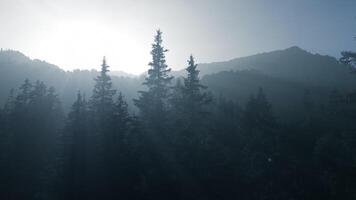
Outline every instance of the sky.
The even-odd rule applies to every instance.
[[[198,63],[204,63],[227,60],[239,57],[291,47],[296,45],[313,53],[338,57],[341,50],[356,50],[356,40],[352,38],[356,35],[356,0],[275,0],[271,1],[261,0],[0,0],[0,48],[18,50],[33,59],[40,59],[56,65],[66,70],[81,69],[100,69],[101,60],[104,55],[112,70],[125,71],[129,73],[138,74],[147,70],[150,59],[151,44],[156,30],[161,29],[163,33],[163,45],[168,49],[167,56],[167,63],[172,69],[176,70],[184,68],[189,55],[193,53]]]

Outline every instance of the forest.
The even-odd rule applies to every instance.
[[[176,77],[167,64],[165,55],[167,51],[163,44],[162,33],[159,29],[154,37],[148,71],[144,78],[140,79],[142,86],[133,99],[127,98],[118,84],[114,86],[105,57],[102,61],[101,70],[94,79],[90,95],[85,91],[76,90],[70,107],[65,110],[57,89],[40,80],[31,80],[27,76],[18,87],[11,90],[0,111],[0,199],[52,200],[59,199],[77,200],[104,199],[193,199],[197,200],[220,199],[265,200],[306,199],[356,199],[356,93],[353,85],[348,85],[348,90],[331,89],[325,90],[320,86],[298,86],[293,82],[273,81],[254,71],[227,71],[214,75],[220,76],[219,83],[226,81],[224,86],[215,85],[215,91],[238,91],[239,85],[229,85],[231,76],[264,80],[266,84],[260,83],[243,103],[234,95],[223,95],[213,91],[202,82],[200,68],[192,54],[188,59],[185,70]],[[273,105],[265,88],[282,87],[283,94],[291,94],[292,98],[281,98]],[[340,66],[355,65],[356,55],[351,52],[343,52]],[[277,106],[282,102],[295,101],[298,107],[286,105],[284,110]],[[213,74],[205,77],[210,84]],[[295,47],[288,51],[300,51]]]

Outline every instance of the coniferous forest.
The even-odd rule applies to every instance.
[[[151,60],[145,77],[142,82],[144,90],[139,91],[136,99],[127,99],[120,90],[120,85],[114,88],[109,72],[110,68],[103,58],[100,72],[94,81],[91,96],[79,90],[68,112],[64,110],[56,88],[50,86],[40,80],[25,79],[21,85],[11,91],[0,113],[0,199],[8,200],[19,199],[71,199],[75,200],[110,199],[256,199],[356,199],[356,152],[355,93],[348,93],[334,90],[327,94],[322,101],[315,100],[313,92],[307,89],[299,95],[300,107],[298,116],[288,116],[288,120],[284,120],[282,115],[277,115],[262,85],[251,94],[245,104],[239,103],[237,99],[225,97],[212,92],[200,81],[199,68],[192,54],[188,59],[183,77],[173,77],[165,58],[166,49],[162,40],[162,32],[158,30],[154,38],[151,51]],[[354,64],[356,54],[344,51],[341,61],[347,64]],[[128,108],[133,101],[134,111]]]

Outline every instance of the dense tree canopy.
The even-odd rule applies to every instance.
[[[276,116],[276,109],[270,102],[270,98],[264,85],[254,92],[246,102],[241,103],[240,99],[212,93],[201,81],[199,74],[200,66],[195,63],[194,57],[190,56],[183,77],[177,77],[175,86],[165,56],[166,50],[162,44],[162,32],[157,30],[151,52],[152,57],[146,78],[142,81],[147,90],[139,92],[139,97],[134,100],[137,110],[137,115],[129,108],[129,104],[120,89],[113,87],[105,57],[101,66],[101,71],[93,81],[93,93],[87,100],[84,92],[78,91],[75,100],[66,116],[62,109],[56,90],[43,82],[26,79],[17,90],[11,90],[6,103],[0,110],[0,199],[71,199],[75,200],[86,199],[244,199],[249,200],[272,199],[354,199],[356,194],[356,127],[355,123],[356,99],[355,92],[333,91],[320,102],[315,93],[306,86],[302,92],[295,92],[293,101],[299,101],[302,109],[297,112]],[[233,74],[242,79],[240,72],[227,72],[220,74],[229,80]],[[344,61],[349,64],[353,62],[352,54],[344,54]],[[278,86],[286,81],[273,83]],[[243,72],[250,75],[254,72]],[[258,77],[266,78],[259,73]]]

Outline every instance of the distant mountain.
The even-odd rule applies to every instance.
[[[20,52],[8,50],[6,51],[0,51],[0,104],[2,105],[6,100],[9,93],[12,88],[17,89],[23,82],[27,78],[32,81],[41,80],[48,86],[54,86],[58,92],[64,108],[67,110],[74,101],[76,94],[79,90],[87,95],[88,98],[91,94],[94,83],[94,78],[100,73],[95,70],[81,70],[65,71],[54,65],[36,59],[32,60]],[[134,77],[122,72],[122,76],[116,76],[119,72],[112,72],[113,76],[112,77],[113,85],[125,94],[126,98],[130,100],[136,96],[138,92],[135,92],[141,88],[141,82],[138,77]],[[99,66],[102,63],[98,63]]]
[[[217,73],[223,71],[255,70],[272,77],[285,79],[287,80],[318,86],[323,86],[348,89],[352,89],[356,84],[356,77],[352,74],[349,73],[350,71],[348,67],[339,63],[335,58],[329,56],[325,56],[310,53],[296,46],[286,49],[239,58],[234,59],[224,62],[204,63],[198,65],[202,75]]]
[[[223,96],[228,99],[235,101],[243,107],[248,101],[252,94],[256,94],[261,87],[265,92],[275,111],[278,116],[284,116],[284,118],[291,117],[296,117],[304,108],[304,95],[307,90],[312,93],[312,99],[319,104],[327,105],[329,95],[333,88],[312,85],[269,76],[255,70],[243,70],[239,71],[224,71],[204,76],[202,80],[203,84],[208,86],[211,91],[215,94],[215,97]]]
[[[310,53],[298,47],[294,46],[286,49],[239,58],[234,59],[224,62],[205,63],[197,65],[203,77],[202,81],[217,96],[222,95],[230,99],[236,100],[243,106],[253,92],[254,94],[260,86],[264,89],[276,112],[283,113],[283,116],[288,116],[288,112],[294,114],[302,109],[304,92],[308,89],[317,103],[327,104],[330,92],[335,89],[346,92],[352,91],[356,89],[356,75],[350,73],[349,67],[341,64],[333,57]],[[184,69],[175,73],[176,76],[181,76],[185,74]]]
[[[125,77],[133,78],[138,76],[135,76],[137,75],[132,74],[122,71],[111,71],[108,73],[112,76]]]
[[[259,87],[264,88],[273,105],[283,112],[297,111],[302,104],[302,98],[304,90],[311,90],[316,99],[326,102],[330,91],[336,89],[343,91],[349,91],[355,89],[356,85],[356,78],[354,74],[349,73],[349,68],[339,63],[335,58],[328,56],[323,56],[316,54],[312,54],[297,47],[292,47],[287,49],[240,58],[224,62],[218,62],[206,64],[199,64],[198,68],[201,72],[203,83],[208,86],[211,91],[217,95],[222,95],[228,98],[237,100],[240,104],[244,104],[249,97],[251,93],[256,92]],[[11,88],[18,88],[23,81],[27,78],[33,81],[39,80],[43,81],[49,86],[54,86],[58,92],[63,104],[64,108],[68,109],[75,99],[78,90],[84,92],[88,98],[91,94],[94,83],[93,79],[98,75],[98,71],[94,70],[83,70],[65,71],[56,66],[40,60],[32,60],[21,53],[16,51],[0,51],[0,104],[4,103],[8,95]],[[137,91],[145,88],[141,85],[145,76],[136,76],[121,72],[111,72],[114,87],[122,91],[132,108],[133,108],[131,99],[137,97]],[[177,77],[185,75],[185,70],[171,72]]]

